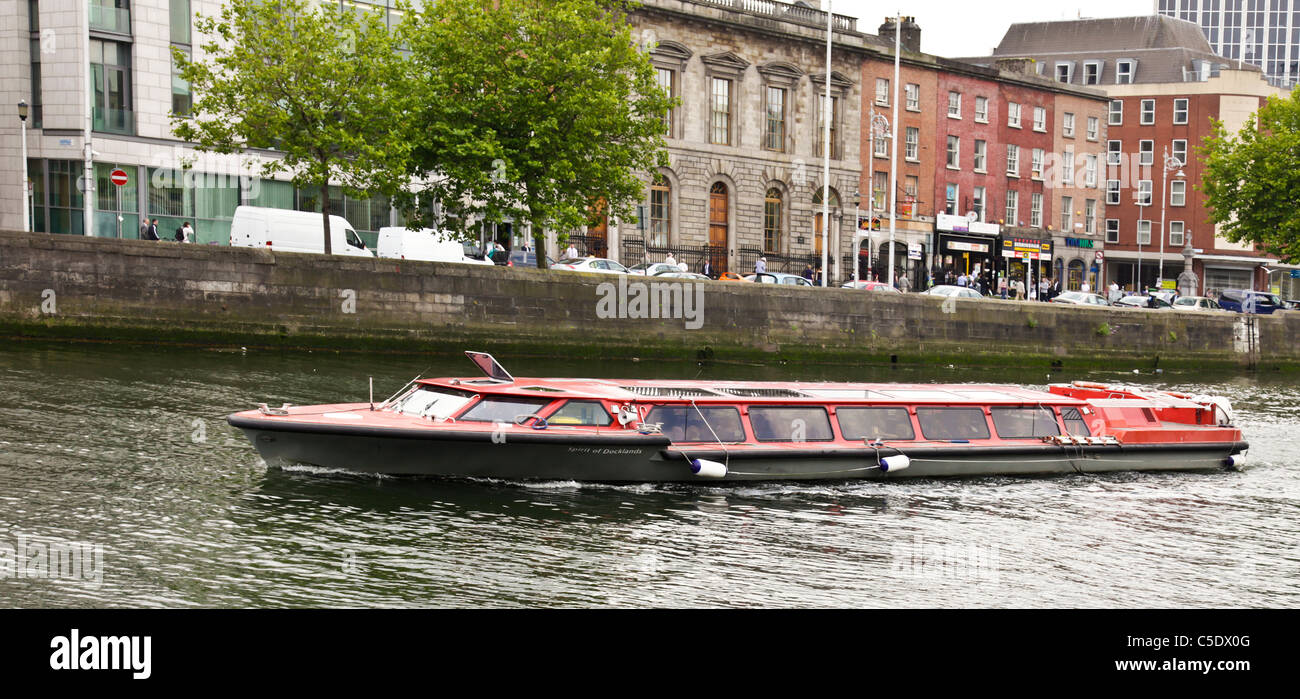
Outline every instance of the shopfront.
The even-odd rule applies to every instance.
[[[1062,281],[1061,290],[1079,291],[1086,284],[1089,290],[1095,292],[1102,288],[1106,283],[1102,275],[1103,267],[1102,241],[1085,238],[1063,237],[1063,245],[1057,246],[1053,277]]]
[[[998,225],[969,220],[963,217],[940,214],[936,221],[935,269],[936,283],[944,283],[948,276],[975,275],[981,278],[992,274],[996,257],[996,242],[1000,229]]]
[[[1053,272],[1052,266],[1054,246],[1052,241],[1023,235],[1003,235],[1000,239],[1000,255],[1002,263],[999,273],[1004,273],[1012,280],[1019,279],[1025,281],[1026,285],[1037,285],[1040,280],[1051,276]]]

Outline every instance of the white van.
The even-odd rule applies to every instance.
[[[383,258],[464,263],[473,264],[492,265],[492,262],[471,257],[466,254],[466,246],[448,233],[443,233],[430,229],[413,230],[402,227],[384,227],[379,230],[377,244],[377,256]]]
[[[235,211],[231,227],[230,246],[257,247],[269,248],[278,252],[324,253],[323,221],[321,213],[248,206],[238,206]],[[341,216],[330,216],[332,254],[373,257],[373,253],[367,248],[352,226]]]

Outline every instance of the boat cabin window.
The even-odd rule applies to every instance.
[[[1028,408],[994,407],[991,412],[995,428],[1000,438],[1008,439],[1024,439],[1060,435],[1060,428],[1051,409],[1039,407]]]
[[[760,441],[800,442],[807,441],[828,441],[834,439],[826,409],[819,407],[754,407],[749,410],[751,424],[756,438]]]
[[[866,438],[875,439],[911,440],[915,438],[915,433],[906,408],[857,408],[839,407],[836,412],[839,421],[841,432],[846,439],[857,440]]]
[[[552,399],[541,399],[494,397],[487,397],[472,407],[458,420],[468,422],[514,422],[519,416],[532,415],[545,406],[551,403]]]
[[[937,440],[955,440],[986,439],[990,438],[989,428],[982,408],[917,408],[916,412],[923,435],[928,439]]]
[[[476,394],[459,390],[425,385],[416,387],[390,405],[388,409],[402,414],[441,420],[455,414],[473,399]]]
[[[613,421],[609,412],[600,401],[582,401],[574,400],[566,403],[558,410],[545,419],[549,424],[557,425],[608,426]]]
[[[746,438],[738,410],[733,407],[703,407],[697,408],[693,406],[657,406],[651,410],[646,419],[647,423],[660,424],[664,435],[674,442],[745,442]]]
[[[1078,408],[1073,407],[1061,408],[1061,415],[1064,422],[1067,433],[1072,436],[1092,436],[1086,421],[1081,414]]]

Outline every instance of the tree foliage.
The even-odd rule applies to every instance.
[[[396,192],[410,146],[401,117],[411,91],[403,83],[409,77],[394,35],[387,29],[381,13],[339,10],[337,5],[301,0],[226,0],[219,16],[197,18],[194,30],[207,38],[193,60],[177,49],[172,50],[182,78],[190,83],[194,98],[192,115],[172,115],[174,133],[204,151],[237,154],[251,148],[276,150],[280,158],[261,160],[259,176],[288,173],[299,189],[319,188],[325,228],[325,252],[331,252],[329,231],[330,182],[354,196]]]
[[[626,14],[628,5],[618,0],[441,0],[429,4],[405,27],[418,99],[412,119],[416,136],[409,173],[457,216],[444,218],[442,227],[465,232],[480,220],[529,224],[541,251],[546,228],[563,233],[589,223],[601,212],[626,218],[642,195],[641,174],[665,164],[663,116],[673,103],[658,85],[649,57],[634,44]],[[538,254],[538,266],[545,266],[545,255]]]
[[[1300,191],[1300,102],[1294,92],[1286,98],[1272,97],[1243,127],[1235,136],[1228,134],[1221,122],[1215,121],[1214,130],[1200,149],[1205,167],[1201,188],[1205,193],[1213,221],[1221,225],[1223,234],[1232,242],[1252,242],[1260,252],[1273,253],[1287,263],[1300,263],[1300,209],[1295,198]]]

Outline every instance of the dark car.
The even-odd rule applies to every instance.
[[[513,267],[530,267],[534,268],[538,265],[535,251],[514,250],[509,253],[506,264]],[[556,262],[547,256],[548,266],[553,266]]]
[[[1217,301],[1223,309],[1231,311],[1254,314],[1271,314],[1285,307],[1279,297],[1272,293],[1247,290],[1228,289],[1223,291]]]

